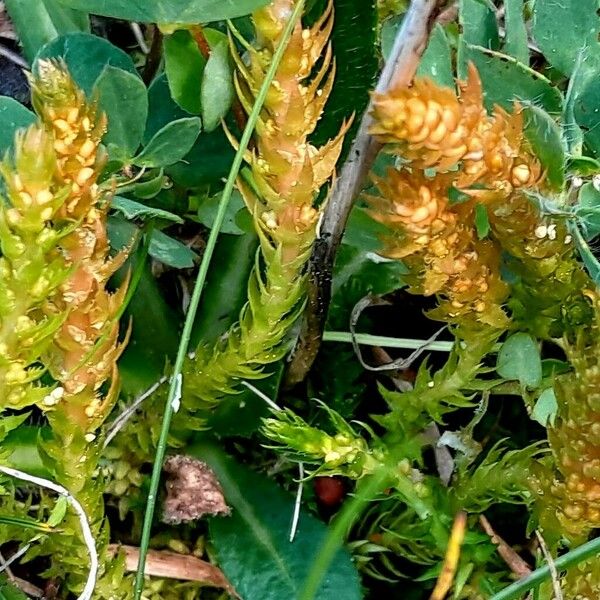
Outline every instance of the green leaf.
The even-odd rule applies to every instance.
[[[258,242],[256,233],[254,231],[241,235],[220,235],[215,250],[215,255],[219,257],[219,261],[215,261],[208,271],[205,292],[200,304],[192,333],[190,347],[197,347],[200,342],[213,343],[237,321],[241,310],[247,300],[247,286],[250,273],[255,264],[255,259]]]
[[[131,396],[138,395],[152,385],[163,375],[166,363],[174,358],[180,338],[181,317],[165,300],[163,291],[152,274],[150,263],[143,270],[142,277],[123,317],[123,323],[131,323],[131,333],[129,342],[118,363],[122,384],[123,394]],[[129,245],[136,232],[136,226],[122,218],[111,216],[108,223],[111,247],[117,250]],[[135,269],[138,256],[134,252],[113,278],[114,285],[119,285],[124,279],[127,273]]]
[[[90,95],[97,80],[107,66],[117,67],[137,76],[135,65],[129,55],[106,40],[94,35],[83,33],[72,33],[61,36],[41,48],[36,57],[34,64],[41,59],[54,58],[62,58],[66,63],[73,78],[86,94]]]
[[[202,75],[201,94],[201,110],[203,126],[206,131],[211,131],[219,125],[220,121],[228,112],[233,101],[234,96],[233,75],[232,64],[230,59],[228,42],[224,39],[211,48],[211,52]]]
[[[546,172],[546,180],[554,190],[561,190],[565,181],[566,147],[561,130],[554,120],[542,109],[534,105],[529,105],[524,108],[525,126],[525,133],[532,147],[534,153],[539,159]]]
[[[288,541],[294,499],[269,479],[233,461],[214,446],[198,444],[188,449],[188,453],[207,462],[215,473],[223,489],[226,500],[232,509],[232,516],[211,519],[209,524],[211,536],[219,565],[240,596],[246,600],[277,600],[298,598],[316,551],[322,543],[328,528],[308,512],[301,510],[298,532],[292,544]],[[359,576],[348,553],[341,549],[334,557],[316,597],[320,600],[359,600],[362,596]]]
[[[464,72],[467,62],[471,61],[475,64],[483,83],[486,107],[491,110],[496,103],[511,111],[515,100],[528,101],[542,107],[547,111],[553,113],[560,113],[562,106],[562,97],[559,91],[553,87],[550,81],[543,76],[509,56],[496,52],[492,52],[482,47],[469,45],[462,43],[461,64]]]
[[[475,207],[475,223],[477,234],[479,239],[484,239],[489,233],[490,229],[490,225],[486,206],[478,202]]]
[[[178,269],[194,267],[194,261],[197,257],[196,253],[184,244],[159,230],[153,232],[149,248],[149,254],[157,260],[169,266]]]
[[[571,223],[569,228],[572,234],[580,255],[588,273],[596,285],[600,285],[600,264],[596,258],[591,248],[582,235],[577,225]]]
[[[170,122],[157,132],[143,149],[131,162],[137,166],[150,168],[167,166],[179,161],[189,152],[196,140],[201,130],[201,120],[195,116]]]
[[[539,0],[534,3],[533,24],[532,30],[535,41],[550,64],[566,75],[570,75],[577,62],[578,54],[583,49],[587,57],[586,62],[595,63],[600,57],[600,45],[598,41],[598,35],[600,31],[599,22],[597,14],[598,4],[597,0]]]
[[[581,157],[583,150],[584,137],[582,129],[578,125],[575,115],[575,102],[589,75],[589,73],[584,65],[584,51],[582,50],[578,55],[577,60],[567,87],[562,118],[562,126],[567,147],[567,151],[573,156],[577,157]]]
[[[30,413],[23,413],[25,414],[3,416],[0,420],[0,442],[4,441],[8,434],[13,431],[19,428],[30,415]]]
[[[202,131],[191,150],[186,156],[184,161],[169,166],[165,171],[173,180],[177,184],[186,188],[193,188],[211,184],[221,186],[221,179],[227,176],[234,154],[231,144],[225,135],[221,127],[209,133]]]
[[[134,196],[141,199],[148,199],[156,197],[162,191],[171,185],[168,179],[164,174],[162,168],[158,172],[154,171],[149,171],[150,177],[149,179],[141,179],[130,185]]]
[[[448,190],[448,194],[449,204],[454,205],[462,203],[471,200],[472,197],[468,194],[452,186]]]
[[[539,386],[542,380],[542,367],[540,353],[538,345],[533,337],[526,333],[521,332],[511,335],[503,344],[498,355],[496,369],[499,375],[504,378],[510,380],[518,380],[522,386],[530,388],[535,388]]]
[[[148,108],[148,101],[146,88],[140,78],[120,68],[107,66],[98,79],[96,87],[99,97],[99,107],[107,114],[108,122],[108,130],[103,139],[108,148],[109,152],[114,159],[125,161],[133,156],[141,141],[145,127]]]
[[[155,0],[149,2],[144,0],[60,0],[62,4],[81,10],[85,10],[91,13],[125,20],[161,23],[204,23],[234,18],[248,14],[269,3],[269,0]]]
[[[389,293],[405,286],[402,277],[408,271],[401,261],[389,260],[371,252],[366,252],[360,248],[354,247],[345,242],[341,245],[336,257],[332,289],[332,299],[328,319],[328,326],[332,328],[343,327],[347,328],[351,310],[358,301],[369,293],[380,295]]]
[[[379,238],[389,233],[388,228],[371,217],[365,208],[355,205],[350,214],[345,232],[344,231],[343,243],[366,252],[370,251],[375,252],[381,249],[381,242]]]
[[[52,509],[47,521],[47,525],[54,528],[58,526],[63,520],[66,514],[68,503],[66,496],[59,496],[53,508]]]
[[[590,157],[579,156],[577,157],[569,157],[567,165],[567,172],[570,174],[582,176],[584,177],[600,173],[600,162],[597,160]]]
[[[418,76],[431,78],[439,84],[454,89],[455,85],[453,73],[452,60],[452,52],[448,38],[444,29],[440,24],[436,24],[433,29],[426,49],[420,61],[417,72]]]
[[[546,389],[541,393],[534,406],[532,412],[531,417],[541,425],[545,427],[554,426],[555,419],[558,411],[558,405],[554,390],[552,387]]]
[[[190,32],[186,30],[180,30],[164,37],[165,72],[172,97],[179,106],[191,114],[201,114],[201,87],[203,72],[207,61],[202,55]]]
[[[580,126],[584,133],[584,139],[586,143],[596,157],[600,159],[600,80],[596,73],[590,74],[584,78],[582,75],[580,86],[573,103],[573,111],[576,122]]]
[[[15,133],[18,129],[25,128],[37,121],[36,115],[21,104],[12,98],[4,96],[0,96],[0,155],[4,155],[7,150],[13,146]]]
[[[153,80],[148,89],[148,115],[146,124],[146,128],[142,142],[145,146],[155,134],[170,122],[189,117],[189,113],[184,110],[172,99],[167,78],[165,73],[162,73]]]
[[[600,192],[596,189],[592,183],[586,183],[580,188],[577,204],[575,210],[575,214],[584,233],[587,240],[591,240],[600,234]]]
[[[523,64],[528,65],[529,61],[528,35],[524,17],[524,4],[523,0],[505,0],[504,4],[505,8],[505,24],[506,32],[504,48],[504,53],[512,56]]]
[[[240,212],[248,213],[240,193],[237,190],[233,192],[232,197],[228,205],[224,220],[220,230],[221,232],[229,234],[239,235],[245,232],[238,224],[239,220],[238,216]],[[221,194],[215,194],[217,195],[201,197],[199,196],[191,198],[192,202],[199,202],[197,213],[199,222],[207,227],[212,228],[217,212]]]
[[[162,219],[178,223],[183,223],[183,219],[177,215],[159,208],[150,207],[127,198],[119,196],[114,196],[111,202],[111,208],[123,214],[129,221],[137,218],[144,219]]]
[[[14,26],[23,49],[24,56],[30,61],[34,59],[39,49],[59,36],[72,32],[89,32],[89,18],[86,12],[75,11],[60,5],[56,0],[5,0],[6,9]]]
[[[334,85],[323,114],[311,141],[315,146],[320,146],[337,135],[343,122],[354,116],[354,121],[345,138],[339,163],[344,160],[360,123],[361,117],[368,104],[371,91],[374,87],[379,69],[379,62],[377,26],[377,13],[374,0],[333,0],[335,15],[331,40],[336,63],[336,72]],[[320,0],[311,11],[306,22],[313,21],[322,14],[327,4],[326,0]]]
[[[469,44],[480,46],[494,50],[499,49],[499,41],[498,28],[495,14],[493,10],[484,3],[478,0],[460,0],[459,7],[459,22],[461,26],[463,39]]]

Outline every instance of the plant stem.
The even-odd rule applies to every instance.
[[[364,505],[373,499],[389,483],[389,473],[387,468],[382,467],[373,474],[358,491],[351,500],[346,502],[330,528],[312,564],[297,600],[314,600],[324,577],[336,553],[339,549],[348,530],[360,513]]]
[[[358,343],[364,345],[406,349],[419,349],[426,345],[426,350],[445,352],[450,352],[454,346],[454,342],[446,341],[433,341],[428,344],[426,340],[407,338],[398,338],[379,336],[368,334],[355,334],[355,338]],[[352,334],[348,332],[332,331],[324,331],[322,339],[323,342],[331,342],[352,343]]]
[[[182,368],[187,352],[193,325],[209,266],[242,161],[261,110],[276,73],[291,34],[302,13],[304,0],[298,0],[282,34],[281,39],[257,96],[241,139],[230,170],[219,205],[216,217],[207,242],[188,309],[173,371],[154,462],[144,518],[139,557],[134,589],[134,600],[139,600],[143,591],[145,562],[148,550],[159,482],[165,455],[169,430],[174,410],[179,401]]]
[[[306,308],[299,343],[288,368],[287,382],[292,384],[303,380],[312,365],[319,349],[331,296],[332,273],[336,255],[353,204],[381,146],[369,133],[372,123],[371,102],[365,112],[347,159],[334,186],[320,225],[320,235],[315,242],[311,258],[311,276],[309,282],[309,301]],[[375,91],[381,93],[393,86],[409,85],[416,71],[420,58],[426,47],[430,31],[435,21],[436,12],[440,4],[440,0],[413,0],[403,19],[402,25],[398,31],[393,48],[381,74]]]
[[[490,600],[517,600],[523,597],[526,592],[538,586],[551,578],[551,570],[550,566],[546,565],[530,573],[531,575],[512,584],[500,592],[494,595]],[[588,559],[600,554],[600,537],[586,543],[554,560],[554,567],[559,571],[572,567]]]

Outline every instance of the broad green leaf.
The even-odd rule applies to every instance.
[[[59,496],[54,506],[51,511],[47,521],[47,525],[53,528],[58,526],[63,520],[66,514],[68,506],[68,502],[66,496]]]
[[[561,190],[565,181],[566,147],[561,130],[554,120],[542,109],[532,104],[524,107],[525,127],[525,133],[534,151],[546,172],[546,180],[554,190]]]
[[[581,49],[585,52],[587,57],[586,62],[593,64],[597,62],[600,57],[600,44],[597,37],[600,32],[600,22],[597,15],[598,5],[597,0],[537,0],[534,5],[533,34],[535,41],[550,64],[566,75],[571,75]]]
[[[473,46],[463,43],[462,61],[463,73],[468,61],[472,61],[477,68],[482,81],[485,92],[485,104],[489,111],[496,103],[511,111],[515,100],[528,101],[542,107],[547,111],[553,113],[560,113],[562,106],[562,97],[559,91],[543,76],[509,56],[496,52],[492,52],[480,46]]]
[[[596,285],[600,286],[600,265],[588,243],[586,241],[580,231],[579,227],[575,224],[571,223],[569,228],[572,234],[579,253],[588,273]]]
[[[31,426],[19,422],[19,426],[13,429],[5,439],[0,432],[0,439],[2,443],[2,452],[5,453],[7,464],[12,467],[23,471],[35,476],[50,478],[54,475],[48,471],[48,467],[43,461],[40,455],[39,443],[40,439],[47,440],[51,438],[52,433],[49,427]],[[6,420],[5,416],[0,423]]]
[[[207,462],[215,473],[223,489],[226,500],[233,510],[231,516],[211,519],[209,524],[212,541],[219,565],[240,596],[246,600],[291,600],[298,597],[317,549],[322,543],[328,528],[307,511],[302,510],[297,535],[292,543],[288,541],[291,516],[294,509],[294,498],[271,480],[233,461],[214,446],[198,444],[187,450],[189,454]],[[360,581],[350,556],[345,550],[340,550],[334,557],[316,597],[320,600],[359,600],[362,596]]]
[[[131,162],[138,166],[151,168],[168,166],[179,161],[189,152],[196,140],[201,130],[201,120],[195,116],[170,122],[157,132],[137,156]]]
[[[247,285],[250,273],[255,264],[256,251],[258,243],[256,234],[252,232],[241,235],[220,235],[218,239],[215,254],[220,259],[212,264],[208,271],[205,289],[194,324],[190,347],[196,347],[200,342],[207,343],[212,343],[238,320],[240,311],[247,300]]]
[[[223,223],[220,229],[221,232],[229,234],[239,235],[245,233],[244,229],[240,228],[238,216],[241,210],[249,215],[240,193],[237,190],[233,192],[231,200],[228,205]],[[193,203],[198,203],[197,214],[199,222],[207,227],[212,228],[217,213],[220,200],[222,194],[217,194],[212,196],[194,197],[191,199]]]
[[[542,367],[539,347],[536,341],[530,334],[519,332],[510,336],[503,344],[498,354],[496,369],[499,375],[509,380],[517,380],[522,386],[530,388],[535,388],[539,386],[542,380]]]
[[[441,25],[436,24],[432,31],[426,50],[421,59],[417,72],[418,76],[425,77],[429,77],[439,84],[454,89],[455,85],[453,73],[452,60],[452,53],[449,41],[444,29]]]
[[[160,231],[153,231],[148,253],[157,260],[169,266],[178,269],[194,267],[194,261],[197,257],[196,253],[184,244]]]
[[[573,103],[573,109],[575,120],[584,133],[584,139],[586,144],[597,158],[600,158],[600,79],[596,73],[590,75],[581,78],[582,80],[576,96]]]
[[[460,0],[459,7],[459,23],[461,24],[463,40],[469,44],[475,45],[494,50],[497,50],[499,46],[498,28],[495,14],[493,10],[483,2],[476,0]]]
[[[186,156],[184,161],[179,162],[166,168],[165,171],[177,185],[188,188],[200,187],[208,184],[221,185],[221,180],[227,176],[234,155],[234,151],[222,128],[219,128],[209,133],[202,131],[191,150]]]
[[[576,63],[570,78],[566,92],[563,112],[562,117],[562,127],[564,134],[567,150],[571,156],[578,157],[582,157],[584,138],[584,134],[575,117],[575,102],[580,92],[583,88],[588,77],[593,76],[584,65],[584,52],[582,49],[578,54]]]
[[[17,33],[20,42],[23,48],[23,52],[28,61],[32,61],[41,47],[63,34],[80,31],[85,32],[89,31],[89,19],[87,13],[73,10],[60,5],[56,0],[5,0],[6,8]]]
[[[207,131],[211,131],[219,125],[220,121],[228,112],[233,101],[234,93],[232,63],[230,59],[228,41],[222,40],[211,48],[211,52],[202,75],[201,94],[201,111],[203,128]]]
[[[137,218],[144,219],[161,219],[183,224],[183,219],[177,215],[159,208],[150,207],[125,197],[115,196],[111,202],[111,208],[123,214],[129,221]]]
[[[169,179],[163,174],[163,169],[159,169],[158,172],[154,171],[150,171],[151,177],[148,179],[142,179],[137,181],[132,184],[132,192],[135,197],[141,199],[149,199],[155,197],[168,186],[170,186]]]
[[[86,94],[90,94],[97,80],[107,66],[117,67],[137,76],[134,63],[127,53],[113,45],[105,39],[94,35],[83,33],[72,33],[61,36],[41,48],[37,55],[34,63],[41,59],[52,58],[62,58],[66,63],[73,78]]]
[[[374,0],[334,0],[334,11],[335,15],[331,40],[336,63],[335,82],[323,115],[311,140],[318,147],[337,135],[343,122],[354,116],[352,127],[346,136],[339,162],[344,160],[360,123],[361,117],[368,104],[371,92],[374,87],[379,69],[379,60],[377,26],[377,13]],[[327,0],[319,0],[311,11],[308,21],[313,21],[321,15],[327,4]]]
[[[3,156],[6,151],[13,146],[15,133],[19,129],[25,128],[37,121],[36,115],[21,104],[12,98],[4,96],[0,96],[0,156]]]
[[[201,91],[202,75],[207,61],[202,55],[190,32],[186,30],[180,30],[164,37],[165,72],[172,97],[179,106],[191,114],[201,114]]]
[[[109,150],[110,155],[115,159],[125,161],[132,157],[140,144],[144,132],[148,108],[147,90],[140,78],[124,70],[107,65],[97,81],[96,88],[99,98],[99,106],[106,113],[108,120],[108,130],[103,139]]]
[[[149,2],[145,0],[60,0],[61,4],[92,13],[126,20],[159,23],[203,23],[234,18],[248,14],[259,8],[268,4],[269,0],[153,0]]]
[[[478,202],[475,207],[475,223],[477,235],[480,240],[487,237],[490,230],[490,225],[486,206]]]
[[[332,328],[347,327],[351,310],[358,301],[369,293],[380,295],[389,293],[405,286],[402,277],[407,271],[405,266],[399,261],[386,259],[372,252],[366,252],[360,248],[350,246],[346,241],[341,245],[336,258],[332,288],[332,299],[328,322]]]
[[[528,34],[524,18],[524,4],[523,0],[505,0],[504,4],[505,10],[505,26],[506,32],[504,48],[504,53],[512,56],[523,64],[529,65]]]
[[[372,218],[364,207],[356,205],[352,210],[349,217],[347,226],[344,232],[343,243],[366,252],[376,252],[380,250],[382,246],[380,238],[389,233],[388,228]]]
[[[600,161],[590,157],[582,156],[575,157],[569,157],[567,165],[567,172],[570,174],[577,175],[585,177],[599,173],[600,173]]]
[[[122,384],[123,394],[133,396],[142,392],[157,381],[163,374],[167,363],[174,359],[180,338],[181,316],[165,300],[163,291],[154,277],[149,262],[144,268],[140,282],[122,320],[123,324],[131,322],[131,333],[129,342],[118,363]],[[137,229],[133,224],[120,217],[110,216],[108,226],[111,247],[117,251],[126,246],[130,246]],[[134,251],[128,260],[112,279],[114,285],[119,285],[130,272],[136,268],[138,257]]]
[[[558,405],[554,390],[551,386],[543,391],[538,398],[532,410],[531,417],[541,425],[544,427],[554,426],[555,419],[558,411]]]
[[[591,240],[600,234],[600,192],[596,189],[592,183],[586,183],[580,188],[577,204],[575,210],[575,214],[584,233],[587,240]]]
[[[142,142],[145,146],[153,136],[166,125],[173,121],[189,117],[189,113],[185,111],[172,99],[166,75],[162,73],[154,79],[148,88],[148,104],[149,102],[147,122]]]

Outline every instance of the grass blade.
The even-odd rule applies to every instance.
[[[302,13],[304,1],[298,0],[287,24],[259,92],[245,128],[223,191],[216,217],[207,242],[188,309],[173,371],[154,462],[144,518],[138,566],[134,589],[134,600],[140,600],[144,583],[144,572],[157,496],[159,481],[166,451],[167,440],[175,404],[179,401],[182,367],[187,353],[194,320],[199,304],[204,284],[219,233],[243,158],[264,102],[281,60],[289,38]]]

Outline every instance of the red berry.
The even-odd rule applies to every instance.
[[[330,507],[340,504],[345,495],[345,487],[343,482],[339,477],[325,476],[314,478],[314,486],[315,492],[321,504]]]

